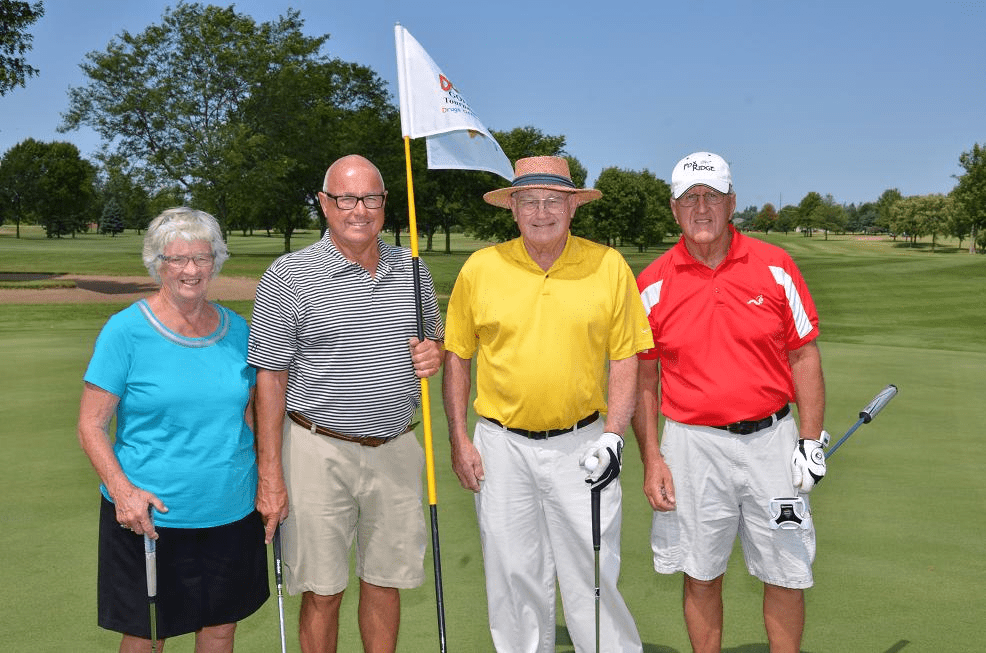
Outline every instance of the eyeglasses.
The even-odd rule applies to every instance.
[[[192,256],[181,255],[173,256],[158,255],[158,259],[177,269],[184,269],[190,260],[199,268],[210,267],[214,264],[215,255],[211,254],[199,254]]]
[[[342,195],[338,196],[325,192],[324,194],[335,201],[336,206],[341,210],[352,210],[356,208],[357,204],[361,201],[366,209],[377,209],[382,207],[385,201],[386,196],[386,192],[382,194],[370,194],[363,196]]]
[[[689,193],[682,196],[676,200],[679,205],[687,207],[697,206],[700,198],[704,198],[706,204],[715,205],[721,204],[727,195],[716,191],[708,191],[704,195],[697,193]]]
[[[564,212],[567,207],[567,198],[559,197],[549,197],[544,199],[520,199],[516,200],[518,210],[521,215],[534,215],[541,207],[547,214],[560,214]]]

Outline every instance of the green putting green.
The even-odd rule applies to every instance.
[[[831,460],[827,478],[811,495],[818,531],[815,587],[808,591],[804,652],[979,651],[982,615],[980,589],[986,581],[983,562],[986,450],[978,436],[986,418],[983,389],[986,373],[986,257],[970,255],[947,242],[936,251],[887,240],[771,234],[764,238],[790,250],[807,278],[821,315],[821,348],[827,384],[826,428],[838,439],[856,420],[858,411],[889,382],[899,386],[899,394],[872,423],[862,426]],[[0,579],[0,651],[115,650],[119,637],[95,626],[97,479],[76,441],[75,428],[82,375],[96,335],[106,318],[125,304],[0,304],[0,437],[5,448],[4,486],[0,508],[0,551],[5,567]],[[460,652],[492,651],[487,625],[482,563],[471,493],[461,490],[450,466],[438,376],[431,389],[448,650]],[[655,575],[649,549],[650,508],[640,490],[642,475],[633,438],[628,439],[624,469],[623,590],[649,653],[690,651],[680,608],[681,578]],[[2,237],[0,272],[31,271],[140,275],[140,236],[129,233],[121,237],[88,236],[60,240]],[[725,651],[755,653],[767,651],[760,610],[760,584],[748,576],[740,556],[735,554],[725,581]],[[399,650],[414,653],[439,648],[430,550],[426,556],[428,579],[422,588],[404,592]],[[279,237],[231,235],[233,256],[223,273],[258,277],[283,246]],[[273,597],[260,612],[238,625],[236,650],[244,653],[279,650],[277,606]],[[422,253],[444,295],[468,252],[481,245],[456,235],[453,255]],[[343,606],[340,651],[360,651],[356,623],[355,583]],[[298,597],[285,597],[289,650],[297,651]],[[637,272],[660,252],[622,251]],[[191,635],[168,641],[169,653],[193,651]],[[572,651],[563,624],[559,624],[558,651]],[[249,317],[251,302],[238,300],[229,306]],[[318,235],[297,235],[298,248]]]

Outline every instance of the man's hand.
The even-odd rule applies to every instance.
[[[655,456],[653,461],[649,465],[645,465],[644,482],[644,492],[654,510],[665,512],[675,510],[676,504],[674,485],[671,471],[662,456]]]
[[[824,448],[830,437],[824,430],[820,439],[800,439],[792,455],[792,479],[794,487],[799,491],[806,493],[811,491],[815,485],[819,483],[825,475],[826,471]]]
[[[416,337],[408,338],[408,343],[415,372],[418,378],[426,378],[432,376],[438,372],[441,366],[443,355],[443,349],[442,344],[436,341],[427,339],[420,341]]]
[[[451,439],[451,456],[453,469],[458,477],[463,488],[479,493],[481,486],[481,482],[485,479],[482,458],[472,441],[466,437],[455,439]]]
[[[579,460],[579,464],[587,473],[587,482],[595,483],[603,476],[609,466],[615,461],[615,476],[620,474],[622,462],[622,449],[624,441],[620,435],[610,432],[604,432],[600,438],[590,444]]]

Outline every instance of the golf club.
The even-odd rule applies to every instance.
[[[157,585],[156,562],[156,541],[149,536],[146,532],[144,536],[145,568],[150,620],[150,627],[151,649],[152,653],[156,653],[157,649],[157,629],[156,606]]]
[[[601,538],[601,492],[620,475],[621,467],[621,452],[609,449],[609,463],[598,479],[594,480],[590,478],[585,481],[590,484],[592,533],[592,541],[594,553],[594,591],[595,613],[595,652],[599,653],[600,649],[600,560]],[[599,459],[592,455],[586,460],[585,467],[588,471],[592,472],[598,467]]]
[[[277,525],[273,538],[274,565],[279,617],[281,653],[286,653],[286,646],[284,616],[282,567],[281,548],[281,541],[280,524]]]
[[[807,512],[804,500],[800,495],[793,497],[778,497],[770,500],[770,529],[796,529],[802,527]],[[897,393],[898,389],[895,385],[890,384],[874,397],[859,413],[859,419],[825,454],[826,461],[862,424],[869,423],[882,410]]]
[[[599,653],[600,649],[600,549],[601,539],[600,516],[600,500],[601,488],[597,490],[594,486],[591,490],[592,536],[594,555],[594,590],[595,612],[595,652]]]
[[[859,413],[859,420],[826,452],[826,459],[830,458],[835,452],[862,424],[866,424],[873,420],[880,411],[896,396],[898,389],[896,385],[890,384],[879,393]]]

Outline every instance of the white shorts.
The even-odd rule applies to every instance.
[[[739,535],[747,567],[751,574],[766,583],[792,589],[804,589],[814,584],[811,567],[815,553],[815,534],[807,495],[802,495],[807,512],[801,529],[772,529],[770,525],[770,501],[775,498],[798,496],[791,478],[791,458],[799,437],[794,420],[789,416],[770,427],[752,434],[740,435],[709,427],[682,424],[669,419],[665,423],[661,449],[672,473],[677,505],[675,511],[654,513],[651,538],[655,569],[660,573],[683,572],[697,580],[712,580],[725,573],[735,538]]]

